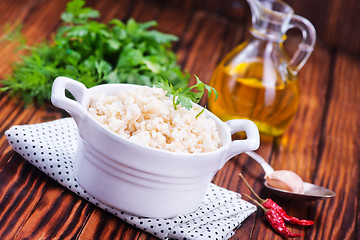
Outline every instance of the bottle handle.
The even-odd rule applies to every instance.
[[[313,50],[316,40],[316,32],[314,27],[310,21],[305,18],[298,15],[294,15],[290,21],[290,24],[289,29],[293,28],[297,28],[301,31],[303,39],[301,43],[299,44],[298,48],[291,59],[290,58],[289,64],[290,70],[291,70],[295,73],[297,73],[303,66],[306,62],[310,56]]]

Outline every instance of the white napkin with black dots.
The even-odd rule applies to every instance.
[[[131,215],[107,205],[99,201],[84,190],[78,183],[75,177],[76,165],[75,156],[79,138],[76,123],[71,117],[44,123],[29,125],[20,125],[11,127],[5,134],[12,148],[32,164],[62,185],[75,193],[85,199],[106,211],[111,213],[128,223],[161,239],[227,239],[234,235],[235,231],[248,216],[257,210],[255,206],[241,199],[240,194],[228,190],[211,184],[207,191],[205,199],[199,208],[193,213],[166,219],[160,218],[146,218]]]

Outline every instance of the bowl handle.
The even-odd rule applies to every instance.
[[[236,140],[232,142],[231,143],[229,149],[229,153],[226,159],[226,161],[238,154],[247,151],[252,151],[257,150],[260,144],[260,140],[258,128],[256,127],[255,123],[249,120],[240,119],[236,119],[234,120],[230,120],[225,123],[230,127],[230,131],[232,135],[233,134],[240,131],[245,131],[247,136],[247,138],[243,140]]]
[[[53,105],[57,107],[65,110],[74,118],[77,123],[81,119],[86,115],[86,111],[84,107],[79,103],[82,101],[85,92],[87,88],[81,83],[72,79],[65,77],[57,77],[54,81],[52,87],[52,92],[51,101]],[[65,96],[65,90],[67,90],[74,96],[76,100],[73,100]]]

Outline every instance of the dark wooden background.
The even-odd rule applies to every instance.
[[[355,53],[360,54],[360,18],[359,14],[360,10],[360,1],[356,0],[303,0],[299,1],[295,0],[284,0],[294,8],[295,13],[309,19],[315,26],[319,39],[330,47],[335,49],[340,48],[340,49]],[[249,17],[250,14],[246,0],[224,0],[220,1],[214,0],[177,0],[172,2],[174,2],[188,10],[191,9],[204,10],[218,14],[232,20],[241,21]],[[167,2],[166,0],[162,2]]]
[[[290,214],[314,220],[315,226],[308,228],[290,227],[291,231],[305,233],[304,239],[360,239],[360,193],[359,189],[360,153],[360,0],[320,0],[288,1],[294,8],[296,13],[313,21],[318,33],[318,40],[313,54],[299,75],[301,87],[301,101],[297,115],[283,137],[262,139],[259,153],[272,164],[275,169],[287,169],[297,172],[304,180],[330,188],[338,194],[331,200],[313,202],[302,202],[279,199],[262,188],[263,172],[255,162],[243,155],[230,160],[214,178],[214,184],[242,193],[250,193],[236,175],[241,171],[262,197],[271,197],[284,207]],[[0,93],[0,239],[155,239],[85,201],[56,183],[23,159],[10,148],[3,133],[13,125],[37,123],[60,118],[67,115],[49,105],[24,107],[23,103],[10,98],[7,93]],[[114,17],[125,20],[131,17],[139,21],[158,20],[158,30],[178,35],[180,39],[173,47],[178,55],[180,64],[192,74],[197,74],[203,81],[208,81],[215,66],[224,55],[248,36],[249,10],[246,1],[224,0],[220,1],[212,0],[155,0],[151,1],[139,0],[107,0],[97,1],[91,0],[86,4],[102,12],[100,21],[106,22]],[[23,32],[30,45],[48,38],[60,24],[59,18],[66,5],[67,0],[0,0],[0,25],[10,22],[24,24]],[[258,211],[245,221],[232,239],[280,239],[263,219],[262,212]],[[0,79],[4,78],[11,70],[9,63],[19,58],[14,52],[16,45],[0,43]],[[290,50],[297,41],[289,39]]]

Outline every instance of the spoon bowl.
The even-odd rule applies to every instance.
[[[264,182],[264,186],[271,191],[275,193],[279,196],[286,198],[293,198],[310,201],[326,199],[334,197],[336,194],[332,191],[326,188],[310,183],[304,182],[303,185],[304,192],[302,193],[296,193],[282,189],[277,188],[270,186],[265,180]],[[254,152],[251,152],[247,151],[245,153],[256,161],[263,169],[266,175],[268,175],[274,172],[274,170],[261,156]]]
[[[281,189],[275,188],[271,186],[265,181],[264,184],[265,187],[274,192],[279,196],[286,198],[293,198],[302,199],[307,201],[311,201],[325,199],[334,197],[336,194],[332,191],[328,189],[311,183],[305,182],[303,183],[304,191],[303,193],[296,193]]]

